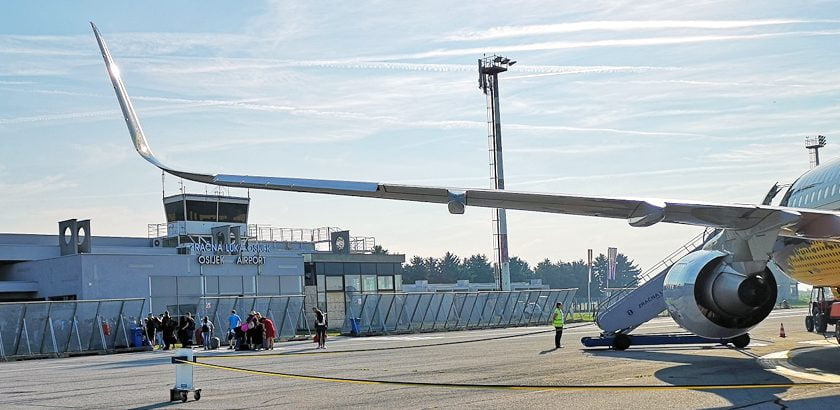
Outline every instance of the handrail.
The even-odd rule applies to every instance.
[[[717,234],[717,230],[710,231],[706,229],[675,250],[638,276],[636,280],[626,286],[621,290],[613,293],[605,300],[596,313],[596,322],[598,316],[608,311],[626,297],[630,293],[654,277],[660,274],[682,258],[684,256],[696,250]]]

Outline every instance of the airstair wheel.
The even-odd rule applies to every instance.
[[[630,336],[623,334],[616,334],[613,339],[612,348],[618,351],[623,351],[630,347],[631,343],[631,339]]]

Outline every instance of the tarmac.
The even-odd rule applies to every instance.
[[[0,363],[0,406],[4,408],[202,408],[225,409],[254,407],[285,408],[359,407],[364,408],[663,408],[740,408],[757,409],[838,407],[840,391],[840,345],[832,338],[804,331],[805,309],[778,310],[751,332],[752,342],[745,350],[716,345],[634,346],[625,351],[586,349],[579,343],[582,336],[597,336],[599,331],[593,324],[568,324],[564,334],[564,349],[553,349],[553,328],[535,327],[398,335],[360,338],[330,337],[327,350],[318,350],[308,341],[278,343],[274,351],[250,352],[196,350],[197,364],[193,366],[195,386],[203,390],[200,401],[169,402],[169,390],[176,380],[171,351],[159,351]],[[634,333],[664,333],[680,331],[669,318],[656,318]],[[779,337],[780,325],[784,323],[787,337]]]

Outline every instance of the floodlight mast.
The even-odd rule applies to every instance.
[[[816,136],[806,137],[806,147],[809,151],[810,163],[810,168],[814,168],[819,166],[819,149],[824,147],[826,145],[827,141],[826,137],[822,135],[818,135]]]
[[[492,55],[478,60],[479,76],[479,87],[487,97],[487,104],[488,141],[491,175],[494,189],[504,190],[504,181],[501,130],[498,83],[498,74],[505,71],[516,62],[502,56]],[[507,291],[511,290],[510,281],[510,262],[508,250],[508,244],[506,220],[506,213],[504,209],[498,208],[492,210],[494,258],[495,259],[494,276],[497,290]]]

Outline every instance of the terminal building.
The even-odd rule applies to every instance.
[[[197,312],[200,296],[250,296],[307,295],[306,304],[313,307],[315,303],[330,314],[331,325],[341,326],[346,302],[355,293],[395,292],[400,290],[404,255],[374,254],[375,238],[350,236],[349,231],[336,228],[296,229],[248,224],[249,198],[214,195],[180,194],[163,198],[166,224],[150,224],[148,237],[95,237],[91,220],[68,220],[59,222],[57,235],[23,234],[0,234],[0,301],[75,300],[145,298],[147,312],[160,313],[166,310],[178,314]]]

